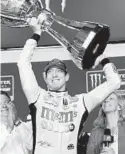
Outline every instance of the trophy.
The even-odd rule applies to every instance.
[[[102,24],[101,24],[94,22],[86,21],[82,22],[66,19],[56,15],[56,14],[44,8],[40,0],[1,0],[1,23],[2,23],[10,27],[17,27],[19,28],[28,26],[27,19],[33,17],[38,17],[39,14],[44,14],[42,15],[46,17],[44,21],[42,22],[41,27],[55,39],[70,52],[71,56],[71,58],[78,68],[82,70],[83,69],[90,69],[94,64],[96,58],[103,53],[108,41],[110,35],[110,31],[109,26]],[[77,31],[76,35],[72,41],[68,41],[64,36],[51,28],[51,25],[55,22],[62,25],[66,27]]]

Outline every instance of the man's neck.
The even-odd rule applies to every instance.
[[[67,89],[63,90],[52,90],[50,89],[47,91],[59,93],[63,92],[67,92]]]

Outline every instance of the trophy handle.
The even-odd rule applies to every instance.
[[[76,20],[71,20],[58,16],[55,15],[55,13],[48,10],[44,8],[42,11],[43,14],[44,12],[47,16],[48,18],[49,16],[53,19],[50,20],[54,19],[52,20],[58,23],[71,29],[80,30],[87,24],[83,22],[74,21]]]
[[[83,27],[83,25],[84,27],[86,23],[76,21],[67,19],[65,18],[59,17],[61,16],[56,16],[54,15],[53,17],[54,21],[55,21],[60,24],[69,28],[77,30],[81,30]]]
[[[78,55],[79,54],[77,49],[70,43],[69,42],[66,38],[65,40],[65,37],[64,37],[60,34],[51,28],[49,27],[50,28],[46,28],[46,32],[49,34],[61,44],[64,48],[70,52],[72,61],[76,64],[78,68],[82,70],[81,59]]]

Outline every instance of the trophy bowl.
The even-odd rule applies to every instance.
[[[0,13],[1,19],[1,23],[4,24],[9,27],[13,27],[16,28],[14,27],[20,28],[28,26],[27,22],[27,18],[36,17],[40,14],[43,8],[43,6],[40,0],[1,0],[1,15]]]
[[[71,43],[74,48],[75,48],[80,52],[76,52],[73,54],[77,54],[76,55],[72,57],[79,57],[78,61],[77,58],[74,58],[75,61],[76,59],[78,64],[79,62],[80,69],[89,69],[93,66],[96,59],[99,56],[103,53],[108,42],[110,35],[110,30],[108,26],[103,24],[101,25],[102,24],[86,21],[85,20],[83,28],[79,31]],[[69,47],[70,52],[73,53],[73,49]]]
[[[83,69],[90,69],[94,64],[96,58],[103,53],[108,41],[110,35],[110,31],[109,26],[102,24],[99,23],[86,21],[82,22],[66,19],[56,15],[56,14],[44,8],[43,7],[42,2],[39,0],[1,0],[1,23],[2,23],[10,27],[14,27],[19,28],[28,26],[27,19],[32,17],[36,17],[36,18],[41,14],[44,16],[46,16],[45,20],[41,23],[41,28],[48,33],[70,52],[71,58],[77,67],[82,70]],[[78,31],[77,34],[72,41],[68,41],[64,36],[51,28],[51,25],[55,22],[73,30],[74,30]]]

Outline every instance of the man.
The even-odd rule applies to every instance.
[[[32,37],[27,41],[21,54],[20,59],[18,63],[19,72],[23,90],[27,98],[29,104],[34,103],[37,110],[36,113],[36,139],[35,154],[77,154],[77,148],[78,136],[80,131],[81,125],[85,122],[88,111],[89,113],[109,95],[115,90],[120,87],[120,80],[118,75],[113,64],[111,64],[107,58],[103,59],[101,55],[96,61],[96,66],[99,62],[102,64],[106,77],[107,81],[96,88],[90,92],[86,94],[80,94],[73,97],[70,96],[66,88],[66,84],[69,79],[69,74],[67,71],[66,65],[61,61],[57,59],[50,61],[46,67],[43,74],[45,82],[46,82],[48,90],[47,91],[39,87],[31,66],[30,60],[32,57],[35,48],[42,32],[41,25],[44,22],[42,16],[39,16],[38,19],[34,18],[34,17],[27,21],[32,28],[34,33]]]
[[[0,91],[0,154],[31,154],[32,148],[32,127],[31,120],[28,122],[27,123],[23,122],[18,118],[17,113],[15,106],[11,100],[9,95],[5,92],[4,91]]]

